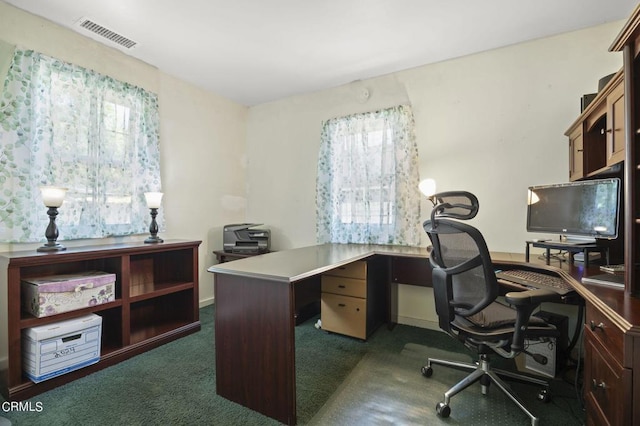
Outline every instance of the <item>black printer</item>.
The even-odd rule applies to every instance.
[[[223,248],[225,252],[250,254],[265,253],[269,251],[270,247],[270,230],[266,229],[250,229],[263,224],[249,223],[243,223],[241,224],[233,224],[225,225],[223,229]]]

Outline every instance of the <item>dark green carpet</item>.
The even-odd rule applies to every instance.
[[[213,305],[201,309],[202,331],[30,399],[31,403],[40,402],[43,408],[41,412],[0,412],[16,426],[99,425],[276,425],[280,423],[215,395],[215,370]],[[425,353],[407,353],[408,344],[427,345],[442,352],[465,352],[461,345],[442,333],[408,326],[398,326],[392,330],[382,327],[366,342],[320,331],[313,327],[314,319],[296,327],[296,347],[298,420],[300,424],[353,424],[355,417],[364,420],[358,411],[382,388],[387,389],[387,404],[390,409],[411,389],[411,409],[417,409],[417,424],[431,424],[437,420],[434,407],[444,388],[455,381],[460,372],[435,373],[432,379],[423,378],[419,373]],[[582,424],[583,415],[571,386],[557,380],[562,395],[544,408],[557,411],[553,424]],[[390,382],[381,379],[387,376],[401,377],[396,391],[389,391]],[[451,417],[445,423],[458,424],[453,402],[465,406],[464,399],[453,400]],[[397,421],[367,423],[370,424],[404,424]],[[353,404],[343,404],[346,399],[339,395],[349,395]],[[490,412],[494,407],[485,405],[484,409]],[[377,399],[376,407],[385,402]],[[379,371],[375,374],[365,374],[370,371]],[[468,390],[470,397],[474,397],[472,390]],[[388,414],[392,420],[394,412]]]

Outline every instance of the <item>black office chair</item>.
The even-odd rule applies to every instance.
[[[499,287],[489,252],[482,234],[475,228],[461,221],[472,219],[478,213],[479,205],[476,195],[463,191],[436,193],[431,219],[424,222],[423,226],[432,243],[430,261],[433,268],[433,289],[440,328],[461,341],[469,348],[477,351],[480,360],[474,364],[429,358],[421,373],[427,377],[432,375],[432,363],[474,371],[444,394],[444,401],[437,404],[436,411],[442,417],[448,417],[451,411],[449,404],[452,397],[475,382],[480,381],[482,393],[486,394],[490,383],[494,383],[531,418],[532,425],[537,425],[538,420],[502,380],[500,376],[543,386],[537,398],[545,402],[549,400],[548,385],[546,381],[520,374],[494,369],[489,364],[489,354],[496,353],[505,358],[513,358],[524,351],[525,340],[558,337],[556,328],[532,314],[541,302],[557,300],[558,296],[548,290],[535,290],[507,293],[502,304],[498,301]],[[533,355],[537,362],[545,363],[545,356]]]

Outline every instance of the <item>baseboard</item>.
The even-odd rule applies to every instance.
[[[441,331],[437,322],[432,321],[423,319],[400,316],[400,314],[397,318],[397,323],[400,324],[408,325],[432,330]]]
[[[199,300],[199,308],[204,308],[202,307],[208,306],[214,303],[214,297],[212,297],[208,298]]]

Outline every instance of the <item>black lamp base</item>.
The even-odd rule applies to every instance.
[[[66,250],[66,247],[56,242],[59,235],[58,229],[56,224],[55,219],[58,214],[57,207],[48,207],[47,213],[49,217],[49,223],[45,232],[45,236],[47,240],[47,243],[37,249],[37,252],[54,252]]]
[[[37,249],[37,252],[51,252],[62,251],[66,250],[66,247],[58,243],[52,243],[54,244],[47,243]]]
[[[158,208],[150,208],[150,213],[152,220],[150,226],[149,231],[151,235],[143,242],[148,243],[162,243],[164,240],[157,236],[158,230],[159,232],[158,226],[156,220],[157,212]]]
[[[144,243],[163,243],[164,241],[164,240],[157,236],[151,236],[144,240]]]

